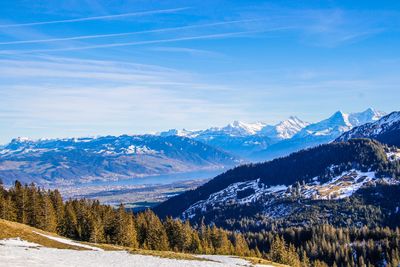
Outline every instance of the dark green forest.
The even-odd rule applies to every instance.
[[[211,254],[228,254],[244,256],[255,255],[255,251],[250,251],[244,238],[240,233],[229,232],[217,227],[202,225],[196,229],[191,226],[189,222],[184,222],[167,218],[163,222],[150,210],[135,215],[125,210],[124,206],[120,205],[117,209],[107,205],[103,205],[96,201],[82,199],[64,201],[59,191],[44,190],[37,187],[33,184],[29,185],[23,185],[17,181],[14,186],[7,190],[0,185],[0,218],[25,224],[47,231],[56,233],[75,240],[99,243],[106,243],[124,246],[134,249],[138,248],[143,249],[153,250]]]

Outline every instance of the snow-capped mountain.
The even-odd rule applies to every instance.
[[[385,113],[380,111],[376,111],[370,108],[362,112],[346,114],[340,111],[335,112],[333,115],[326,119],[306,126],[299,131],[290,138],[272,144],[262,151],[257,151],[250,156],[255,159],[262,160],[266,160],[287,155],[291,153],[299,150],[334,141],[339,136],[355,127],[368,122],[378,121]]]
[[[246,123],[239,121],[233,121],[235,122],[231,123],[224,127],[220,128],[211,128],[207,130],[206,130],[202,133],[203,135],[212,134],[224,134],[232,136],[245,136],[254,135],[260,132],[261,129],[266,126],[266,124],[262,122],[250,123]]]
[[[370,138],[375,139],[383,143],[391,145],[400,146],[400,112],[393,112],[372,123],[369,123],[356,127],[340,136],[336,141],[346,141],[352,138]]]
[[[238,157],[253,161],[267,160],[283,156],[302,149],[330,142],[354,127],[380,119],[386,113],[369,108],[363,112],[353,113],[346,113],[338,111],[328,118],[315,123],[310,123],[303,121],[297,117],[293,116],[274,125],[270,125],[263,122],[248,123],[236,121],[223,127],[214,127],[203,130],[192,131],[187,129],[179,130],[174,129],[158,134],[161,136],[168,136],[172,135],[183,136],[191,138],[230,153]]]
[[[291,137],[303,128],[310,124],[301,120],[298,117],[292,116],[289,119],[282,121],[275,125],[269,125],[263,122],[246,123],[239,121],[235,121],[223,127],[213,127],[203,130],[195,130],[193,131],[185,129],[180,130],[174,129],[159,133],[159,135],[164,136],[174,135],[183,136],[200,139],[203,140],[212,139],[218,136],[243,137],[252,136],[261,136],[276,140],[286,139]]]
[[[335,112],[332,116],[327,119],[321,121],[316,123],[311,124],[305,127],[292,138],[303,138],[309,136],[329,136],[336,137],[345,132],[357,126],[380,119],[385,113],[379,111],[375,111],[370,108],[363,112],[346,114],[340,111]]]
[[[276,125],[272,126],[268,125],[262,128],[259,133],[261,135],[267,136],[272,139],[279,140],[288,139],[300,131],[300,130],[309,125],[309,123],[301,120],[297,117],[293,116],[286,120],[281,122]]]
[[[214,170],[236,165],[240,162],[229,154],[192,139],[178,136],[169,136],[165,137],[150,135],[139,135],[133,136],[124,135],[120,136],[110,136],[94,138],[74,138],[62,139],[32,140],[21,138],[14,139],[0,151],[0,176],[6,184],[18,179],[23,182],[35,182],[40,184],[49,183],[77,183],[95,180],[101,180],[105,181],[146,176],[203,170]]]
[[[214,127],[203,130],[194,131],[186,130],[187,129],[179,130],[174,129],[158,134],[161,136],[175,135],[188,137],[215,147],[242,158],[249,159],[248,155],[266,148],[270,145],[280,140],[283,140],[291,137],[303,128],[309,124],[296,117],[290,117],[290,118],[275,125],[269,125],[262,122],[248,123],[237,121],[235,121],[223,127]]]

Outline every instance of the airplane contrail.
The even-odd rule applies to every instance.
[[[225,25],[241,23],[248,22],[260,21],[266,19],[248,19],[246,20],[237,20],[211,23],[195,25],[183,26],[158,29],[130,32],[108,34],[88,35],[68,37],[58,38],[43,39],[31,40],[27,40],[4,42],[0,42],[0,45],[27,44],[36,43],[43,43],[63,41],[79,40],[90,39],[102,38],[113,37],[117,37],[133,35],[137,34],[154,33],[171,31],[188,29],[199,28],[203,28],[207,27]]]
[[[142,16],[155,14],[166,13],[171,13],[178,12],[184,10],[189,9],[189,7],[184,7],[182,8],[164,9],[147,11],[139,12],[125,13],[121,14],[109,15],[89,17],[72,19],[60,20],[49,21],[33,22],[28,23],[10,24],[6,24],[0,25],[0,28],[19,27],[32,26],[52,24],[65,23],[69,23],[86,21],[101,20],[119,18],[123,17],[136,16]]]
[[[50,49],[24,50],[6,50],[0,51],[0,54],[4,54],[8,55],[13,54],[27,54],[47,52],[77,51],[82,50],[94,49],[101,48],[106,48],[119,47],[141,45],[152,44],[165,43],[185,41],[194,40],[219,39],[220,38],[240,36],[245,34],[258,33],[291,29],[291,27],[279,27],[281,28],[276,28],[265,30],[242,31],[238,32],[230,32],[226,33],[214,34],[195,36],[183,37],[167,39],[161,39],[144,41],[140,41],[119,43],[99,44],[100,45],[82,46],[73,47]]]

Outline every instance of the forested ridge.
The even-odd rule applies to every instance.
[[[322,200],[306,199],[301,196],[293,196],[276,202],[277,209],[296,210],[288,217],[277,218],[263,215],[264,203],[230,204],[192,218],[194,224],[202,220],[207,224],[212,223],[229,230],[243,232],[251,249],[256,249],[274,261],[296,266],[399,266],[400,230],[400,199],[400,185],[395,182],[389,185],[384,179],[369,186],[361,188],[350,197],[336,200]],[[313,177],[319,176],[322,182],[345,171],[356,169],[362,172],[374,172],[377,178],[390,177],[394,182],[400,178],[400,164],[398,160],[388,159],[388,151],[395,149],[370,139],[356,139],[345,142],[336,142],[301,151],[286,157],[263,163],[240,166],[217,177],[198,189],[183,194],[167,201],[154,210],[163,217],[172,214],[176,216],[191,203],[207,198],[211,194],[224,188],[231,184],[260,178],[261,182],[270,185],[286,184],[291,185],[312,181]],[[329,166],[336,166],[334,170]]]
[[[243,165],[230,170],[216,177],[197,189],[186,192],[170,199],[153,209],[160,217],[171,216],[178,216],[190,206],[198,201],[206,199],[210,195],[223,189],[231,184],[260,178],[260,182],[268,186],[279,185],[291,185],[297,182],[309,182],[314,176],[323,176],[331,165],[339,166],[336,171],[343,171],[356,168],[362,171],[375,171],[378,177],[383,176],[395,177],[400,176],[400,165],[399,161],[388,161],[385,151],[386,146],[376,141],[369,139],[356,139],[345,142],[339,142],[322,145],[297,152],[285,157],[262,163]]]

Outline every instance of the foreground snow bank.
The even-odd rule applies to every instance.
[[[36,244],[22,240],[18,239],[8,239],[0,240],[0,266],[25,267],[51,266],[62,267],[80,266],[91,267],[112,266],[125,267],[219,267],[252,266],[249,262],[238,258],[226,256],[213,256],[215,255],[199,256],[199,257],[208,259],[212,261],[178,260],[161,258],[152,256],[136,255],[121,251],[82,251],[63,249],[46,248]]]

